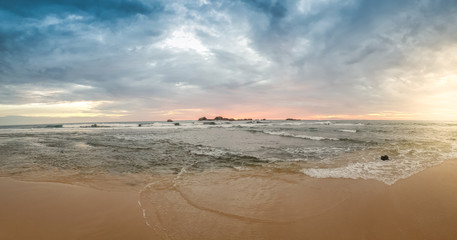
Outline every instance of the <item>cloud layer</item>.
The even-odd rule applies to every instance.
[[[107,1],[77,0],[56,1],[48,0],[0,1],[0,117],[13,116],[44,117],[97,117],[101,119],[142,120],[161,120],[165,118],[193,119],[199,116],[217,114],[239,117],[279,118],[290,117],[313,118],[444,118],[441,116],[457,116],[457,111],[451,102],[457,102],[457,24],[457,3],[453,1],[373,1],[340,1],[334,0],[270,1],[250,0],[228,1],[164,1],[118,0]],[[66,112],[48,110],[66,103],[69,107]]]

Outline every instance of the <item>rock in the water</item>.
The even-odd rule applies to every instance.
[[[173,120],[172,119],[168,119],[167,122],[173,122]]]
[[[381,160],[385,161],[388,160],[389,160],[389,159],[388,155],[383,155],[382,157],[381,155]]]
[[[211,119],[204,117],[199,118],[198,121],[249,121],[253,119],[251,118],[238,119],[232,118],[228,118],[221,116],[217,116],[213,119]]]

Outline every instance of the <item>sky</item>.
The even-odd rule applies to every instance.
[[[0,0],[0,124],[53,123],[73,122],[179,120],[219,116],[239,118],[298,119],[390,119],[457,120],[457,1],[423,0],[303,0],[299,1],[259,0],[197,0],[191,1],[113,0]]]

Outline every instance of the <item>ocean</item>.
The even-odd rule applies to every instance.
[[[332,178],[373,179],[389,185],[450,159],[457,158],[457,122],[406,121],[301,121],[271,120],[255,121],[212,121],[139,122],[10,126],[0,126],[0,176],[31,177],[45,180],[76,176],[80,179],[102,174],[106,176],[138,175],[137,176],[180,174],[196,172],[209,172],[222,169],[229,169],[239,172],[253,170],[267,172],[281,172],[295,174],[303,174],[315,178]],[[383,161],[379,158],[383,155],[388,155],[389,160]]]

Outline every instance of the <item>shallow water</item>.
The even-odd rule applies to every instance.
[[[159,122],[133,123],[97,123],[97,128],[87,124],[38,125],[34,126],[4,126],[0,128],[0,172],[2,176],[41,176],[49,178],[49,173],[59,176],[69,174],[87,177],[99,174],[118,176],[129,174],[155,175],[166,174],[178,174],[185,168],[187,172],[202,172],[227,168],[242,171],[257,169],[268,172],[286,172],[303,174],[319,178],[334,178],[373,179],[390,184],[449,159],[457,157],[457,122],[372,121],[237,121],[233,122],[219,121],[212,126],[196,121],[181,121],[177,127],[174,123]],[[379,156],[388,154],[390,161],[381,161]]]
[[[302,239],[306,231],[296,233],[296,225],[338,206],[347,199],[348,194],[344,188],[335,188],[335,185],[310,188],[309,178],[303,175],[267,173],[256,170],[239,171],[226,169],[220,169],[199,173],[192,173],[185,170],[174,177],[160,179],[145,186],[139,193],[139,204],[143,211],[143,216],[147,225],[157,232],[162,239],[279,239],[272,236],[272,232],[279,232],[284,238],[284,233],[289,233],[294,236],[286,239]]]

